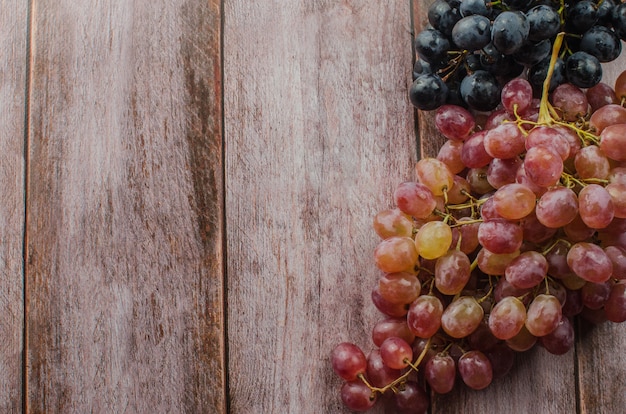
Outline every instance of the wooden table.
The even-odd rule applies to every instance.
[[[371,255],[377,239],[371,227],[372,215],[391,204],[394,186],[412,177],[418,153],[433,154],[440,142],[426,116],[419,123],[407,97],[412,65],[412,30],[423,26],[425,1],[294,1],[137,0],[133,1],[3,0],[0,15],[0,131],[1,233],[0,324],[0,413],[341,413],[338,378],[330,371],[328,354],[338,341],[351,340],[369,350],[371,327],[380,317],[368,298],[378,275]],[[580,326],[576,349],[558,358],[538,349],[518,358],[513,374],[480,393],[460,389],[433,402],[433,413],[621,413],[626,411],[626,327],[607,324],[588,332]]]

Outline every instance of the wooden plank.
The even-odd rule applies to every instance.
[[[263,2],[231,1],[224,4],[224,39],[227,232],[229,373],[230,408],[232,413],[346,413],[339,400],[340,380],[333,374],[329,360],[330,350],[341,341],[351,340],[368,350],[373,347],[369,334],[379,316],[369,297],[379,275],[371,257],[378,240],[370,224],[375,213],[391,205],[393,191],[399,182],[413,178],[416,155],[413,114],[407,95],[411,64],[410,3],[403,1],[378,2],[272,1]]]
[[[0,197],[0,227],[2,231],[0,239],[0,261],[2,265],[2,275],[0,282],[0,362],[0,412],[17,413],[22,411],[23,353],[23,325],[24,321],[23,282],[23,246],[25,207],[24,147],[26,108],[26,91],[28,17],[27,2],[14,0],[3,3],[0,19],[0,53],[2,57],[0,64],[0,139],[0,184],[2,188],[2,197]]]
[[[33,10],[32,116],[30,120],[28,242],[28,410],[33,413],[54,412],[225,412],[223,281],[223,187],[220,44],[220,1],[111,1],[87,2],[34,0]]]

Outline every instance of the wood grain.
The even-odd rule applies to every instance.
[[[31,118],[29,124],[28,292],[28,412],[101,412],[116,413],[177,412],[225,412],[223,281],[223,182],[221,108],[220,2],[216,1],[111,1],[87,2],[34,0],[33,10]]]
[[[27,2],[14,0],[3,2],[0,18],[0,101],[0,181],[2,188],[2,196],[0,200],[0,261],[1,265],[0,290],[0,389],[0,413],[17,413],[22,411],[23,357],[23,330],[24,318],[23,295],[23,242],[25,211],[25,182],[24,147],[26,108],[26,92],[28,15]]]
[[[328,354],[340,341],[353,340],[368,350],[372,347],[370,331],[379,315],[370,300],[370,292],[379,277],[371,256],[377,240],[370,223],[375,213],[388,206],[397,183],[412,178],[416,154],[413,114],[406,94],[410,79],[411,54],[410,13],[408,1],[389,1],[383,7],[377,2],[350,1],[232,2],[225,2],[224,52],[228,288],[229,389],[231,413],[345,413],[338,394],[341,382],[331,371]]]

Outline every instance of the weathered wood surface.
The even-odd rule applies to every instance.
[[[263,2],[233,1],[225,3],[224,51],[228,297],[229,396],[232,413],[343,413],[337,394],[339,385],[327,362],[330,351],[339,341],[353,340],[369,348],[372,323],[379,317],[369,298],[377,274],[371,253],[377,239],[371,227],[372,216],[383,206],[389,205],[396,181],[410,178],[416,155],[413,112],[406,104],[411,62],[410,8],[407,1],[376,2],[276,1]]]
[[[27,272],[27,407],[29,412],[72,413],[221,412],[225,410],[223,283],[223,195],[220,2],[214,1],[123,1],[76,2],[68,0],[32,2],[32,52],[28,157]]]
[[[22,407],[24,306],[23,293],[23,252],[25,205],[24,139],[25,133],[26,101],[25,95],[27,60],[27,4],[23,0],[4,1],[0,15],[0,113],[0,182],[2,186],[2,195],[0,199],[0,386],[0,413],[19,413]]]
[[[0,203],[2,242],[0,381],[0,412],[346,413],[338,398],[339,380],[330,370],[328,356],[334,344],[347,339],[371,350],[370,329],[381,316],[370,302],[370,291],[379,276],[371,256],[377,240],[370,223],[375,212],[392,205],[392,193],[397,183],[412,178],[418,154],[433,155],[442,141],[432,126],[432,114],[415,114],[407,98],[413,60],[412,33],[425,25],[424,10],[431,1],[280,1],[148,0],[84,2],[35,0],[4,2],[0,16],[3,60],[0,81],[1,174],[4,193]],[[580,325],[576,349],[559,358],[537,349],[521,356],[510,376],[478,393],[460,387],[446,398],[434,398],[432,413],[619,413],[626,407],[626,326],[607,324],[590,330]],[[609,83],[624,66],[624,57],[604,76]]]

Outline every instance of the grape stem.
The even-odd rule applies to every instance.
[[[556,37],[554,42],[551,56],[548,71],[545,79],[543,85],[542,93],[539,110],[538,123],[543,124],[551,124],[554,117],[555,111],[548,99],[549,97],[550,86],[555,67],[562,44],[565,33],[561,31]]]

